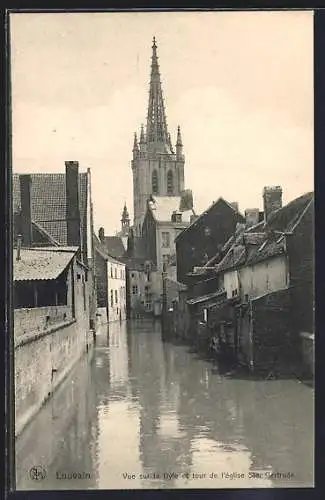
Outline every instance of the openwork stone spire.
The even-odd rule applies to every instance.
[[[152,52],[151,75],[150,81],[148,110],[147,119],[147,126],[146,135],[147,145],[149,149],[158,149],[162,151],[170,152],[170,142],[167,127],[166,117],[161,84],[159,68],[157,52],[157,47],[155,37],[153,39]]]

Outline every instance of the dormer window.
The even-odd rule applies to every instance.
[[[180,212],[175,212],[177,211],[173,212],[171,219],[172,222],[177,223],[181,223],[182,221],[182,213]]]

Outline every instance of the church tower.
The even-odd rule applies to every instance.
[[[139,143],[136,133],[134,137],[133,158],[131,163],[133,174],[134,223],[135,234],[141,236],[141,229],[147,205],[147,200],[152,196],[179,196],[184,189],[184,170],[185,158],[183,154],[183,147],[180,126],[177,131],[176,150],[173,149],[170,135],[168,131],[160,75],[156,41],[154,36],[152,48],[151,71],[149,91],[149,97],[146,126],[141,125]]]

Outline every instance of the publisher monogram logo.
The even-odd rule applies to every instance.
[[[36,465],[31,468],[29,472],[30,478],[35,481],[40,481],[45,479],[47,475],[45,468],[39,465]]]

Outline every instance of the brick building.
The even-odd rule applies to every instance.
[[[13,196],[12,200],[14,224],[14,245],[18,234],[22,235],[22,247],[41,246],[74,246],[78,247],[80,261],[89,268],[89,293],[90,327],[95,328],[96,303],[93,264],[93,244],[92,240],[93,216],[91,186],[91,174],[89,169],[85,172],[79,172],[79,165],[77,161],[67,161],[65,165],[65,173],[13,174]]]

